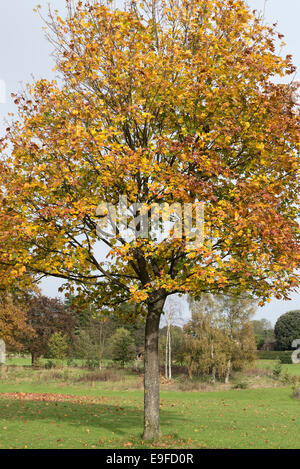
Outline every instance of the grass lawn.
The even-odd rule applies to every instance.
[[[37,395],[29,396],[29,400],[25,399],[26,395],[13,394],[9,397],[5,394],[0,397],[0,448],[143,448],[151,446],[142,443],[140,439],[143,423],[143,393],[139,391],[113,391],[94,389],[87,387],[62,389],[62,386],[47,383],[46,385],[22,384],[22,393],[49,393],[38,397],[46,400],[42,401],[36,400]],[[290,387],[281,388],[234,390],[219,392],[161,392],[161,420],[163,436],[162,441],[152,444],[153,448],[300,448],[300,401],[293,399]],[[1,383],[0,388],[1,393],[10,393],[20,392],[20,385]],[[79,396],[72,401],[69,395]]]
[[[265,375],[264,368],[273,369],[276,362],[269,360],[259,360],[255,369],[264,373],[256,378],[256,371],[246,377],[249,383],[253,383],[253,389],[233,389],[221,387],[215,389],[211,387],[204,392],[195,387],[182,392],[180,386],[161,386],[161,422],[163,437],[159,442],[145,444],[140,438],[143,426],[143,403],[142,376],[126,370],[87,371],[79,368],[45,369],[35,370],[28,366],[20,367],[16,361],[9,366],[0,367],[0,449],[9,448],[148,448],[300,448],[300,400],[293,399],[291,387],[273,379],[271,372]],[[283,365],[283,371],[300,376],[300,365]],[[18,360],[24,365],[28,365],[23,358]]]
[[[282,364],[282,372],[292,374],[290,375],[300,376],[300,364]],[[277,362],[276,360],[267,360],[261,359],[263,360],[257,360],[256,365],[257,368],[261,368],[268,369],[266,368],[273,369]]]

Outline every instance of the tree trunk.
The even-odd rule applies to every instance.
[[[144,429],[143,440],[149,440],[158,439],[160,436],[160,428],[159,409],[160,405],[159,386],[160,377],[159,370],[158,342],[159,334],[159,328],[160,318],[164,303],[164,298],[154,303],[149,303],[145,329],[145,340],[144,363]]]
[[[34,366],[35,366],[36,362],[38,358],[37,354],[34,352],[32,352],[31,355],[31,365]]]
[[[227,363],[227,367],[225,379],[225,384],[228,384],[229,382],[230,375],[231,369],[231,360],[229,359]]]
[[[168,353],[169,367],[169,371],[168,378],[170,381],[172,377],[171,366],[171,362],[172,358],[171,353],[171,329],[169,325],[169,332],[168,346],[169,348]]]
[[[216,369],[214,363],[214,345],[212,342],[211,347],[211,355],[212,365],[211,380],[212,384],[215,384],[216,376]]]
[[[216,372],[215,367],[212,368],[211,383],[214,384],[215,384],[216,380]]]
[[[170,380],[171,378],[172,373],[171,372],[171,339],[170,324],[169,319],[168,317],[167,331],[166,338],[165,357],[165,378]]]
[[[165,352],[165,378],[168,379],[168,327],[167,329],[166,337]]]
[[[187,365],[188,374],[191,381],[193,378],[192,365],[191,361],[190,363],[187,364]]]

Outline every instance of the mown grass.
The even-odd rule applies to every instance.
[[[300,376],[300,364],[282,364],[282,372],[285,373],[289,373],[296,376]],[[264,369],[268,369],[272,370],[277,362],[276,360],[257,360],[256,365],[259,368]]]
[[[88,371],[75,368],[43,370],[34,370],[29,367],[12,366],[0,367],[0,393],[52,393],[50,401],[38,401],[32,396],[27,400],[21,396],[0,396],[0,448],[145,448],[150,447],[157,448],[300,448],[300,400],[293,398],[290,385],[283,387],[281,381],[276,381],[269,372],[265,376],[265,366],[273,368],[275,364],[267,360],[268,364],[259,362],[257,367],[245,375],[236,377],[231,386],[234,386],[237,380],[245,379],[250,383],[258,374],[258,379],[265,379],[268,387],[260,389],[233,390],[225,387],[220,390],[208,392],[190,391],[181,392],[178,388],[161,385],[161,423],[163,436],[160,442],[147,443],[140,441],[143,424],[143,403],[142,376],[129,370],[100,370]],[[298,374],[298,365],[282,365],[294,375]],[[64,401],[63,394],[78,396],[76,402]],[[94,396],[98,398],[93,404],[83,396]]]
[[[202,448],[300,448],[300,401],[293,399],[290,388],[277,388],[279,389],[245,390],[209,393],[204,392],[196,393],[161,392],[161,421],[163,437],[160,442],[153,443],[152,447],[167,448],[177,447]],[[151,446],[142,442],[140,438],[143,421],[143,396],[141,391],[119,392],[111,392],[103,391],[102,402],[98,404],[61,402],[41,402],[20,400],[0,399],[0,448],[143,448]],[[47,392],[58,392],[57,387],[47,386]],[[34,392],[45,392],[45,388],[39,387]],[[68,394],[75,392],[77,389],[68,388]],[[96,394],[90,389],[85,392],[90,395]]]

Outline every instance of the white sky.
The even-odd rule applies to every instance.
[[[32,11],[37,4],[41,4],[44,12],[49,3],[53,9],[63,10],[64,6],[64,0],[52,0],[48,1],[42,0],[0,0],[0,135],[4,127],[3,118],[10,112],[16,111],[10,94],[19,90],[27,83],[40,78],[54,79],[53,64],[51,56],[51,48],[44,36],[43,25],[38,15]],[[248,0],[249,6],[262,12],[265,4],[265,21],[270,24],[277,22],[279,31],[285,35],[286,48],[281,53],[294,55],[293,63],[299,68],[300,62],[299,19],[300,15],[300,0]],[[270,320],[273,324],[280,315],[292,309],[300,309],[300,293],[292,295],[291,301],[284,301],[273,300],[266,306],[257,311],[256,318],[259,319],[264,317]],[[50,296],[57,296],[58,281],[54,279],[47,279],[43,284],[43,291]],[[300,80],[299,72],[296,80]]]

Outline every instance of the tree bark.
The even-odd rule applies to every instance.
[[[215,367],[212,368],[212,372],[211,383],[214,384],[215,384],[216,380],[216,374]]]
[[[165,352],[165,378],[168,379],[168,327],[167,329],[166,337]]]
[[[216,376],[216,369],[214,363],[214,345],[212,342],[211,347],[211,355],[212,365],[212,369],[211,376],[212,376],[211,380],[212,384],[215,384]]]
[[[158,439],[160,436],[160,420],[159,411],[160,405],[159,384],[160,380],[158,347],[159,329],[160,318],[165,300],[161,298],[158,302],[148,304],[148,313],[146,318],[145,335],[144,366],[144,429],[143,440],[149,440]]]
[[[31,365],[34,366],[35,366],[38,356],[37,355],[35,352],[32,352],[31,355]]]
[[[166,338],[165,357],[165,378],[170,380],[171,378],[171,343],[170,322],[168,317],[167,329]]]
[[[225,379],[225,384],[229,384],[229,381],[231,369],[231,360],[229,359],[227,363],[227,369]]]
[[[169,334],[168,345],[169,349],[168,352],[169,368],[169,374],[168,378],[170,381],[172,377],[171,366],[172,361],[171,350],[171,329],[169,325]]]

